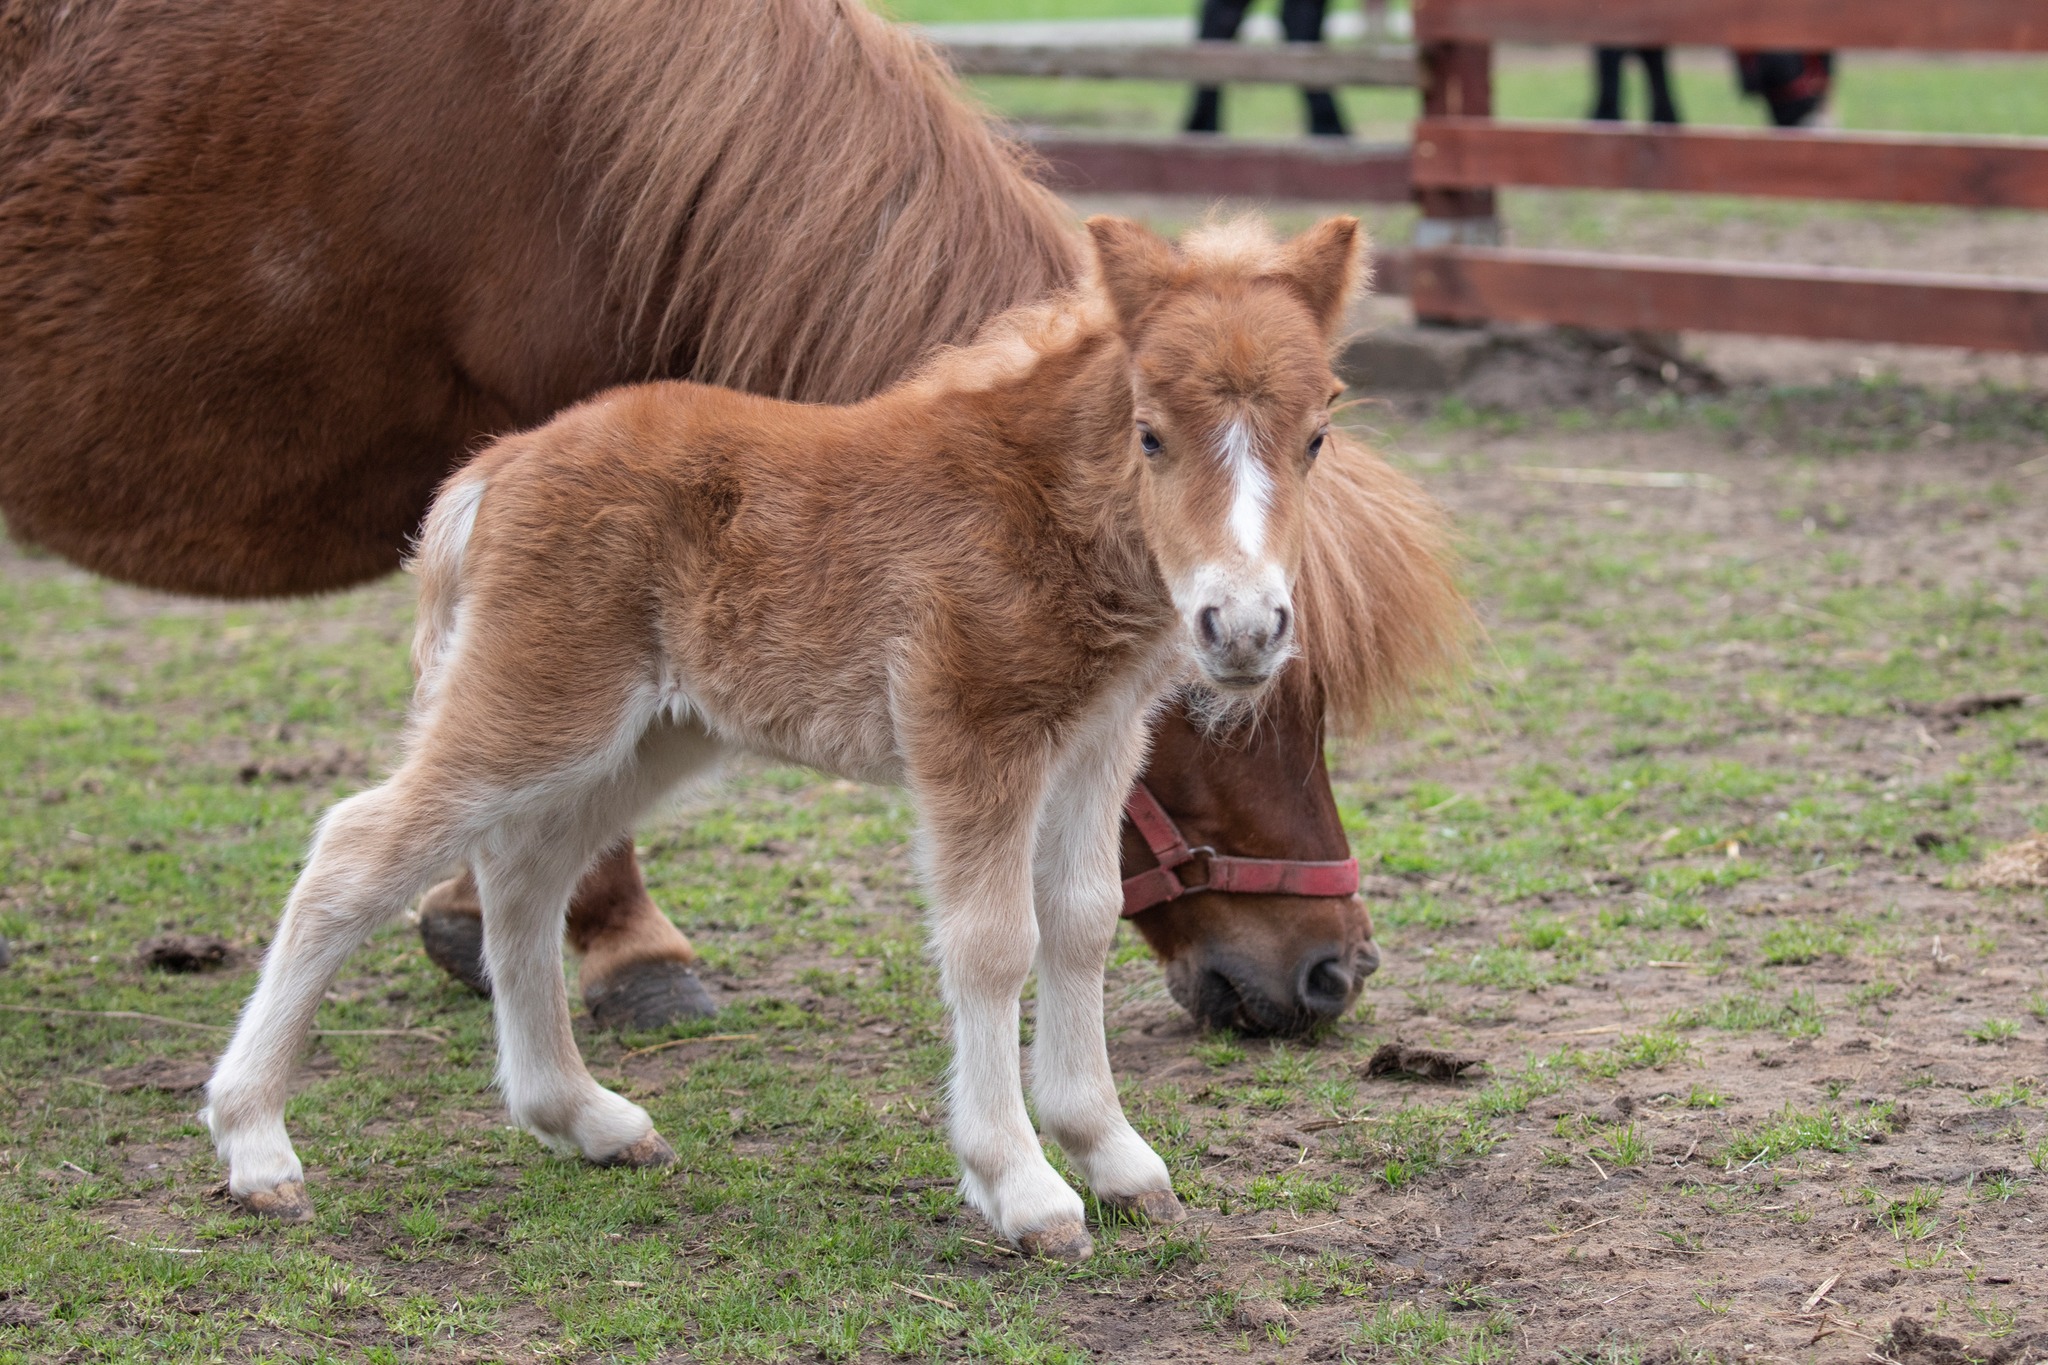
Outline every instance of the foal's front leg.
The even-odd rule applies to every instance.
[[[1019,1048],[1019,1000],[1038,943],[1031,894],[1029,810],[1023,815],[987,819],[930,817],[926,853],[932,932],[944,996],[954,1027],[954,1052],[949,1099],[952,1144],[962,1167],[961,1195],[1000,1234],[1031,1254],[1078,1261],[1093,1253],[1080,1198],[1048,1163],[1024,1105]]]
[[[1122,1109],[1108,1059],[1104,1026],[1104,969],[1122,905],[1117,842],[1123,797],[1140,764],[1143,735],[1109,736],[1073,755],[1055,778],[1042,815],[1034,860],[1039,932],[1036,1038],[1032,1058],[1032,1093],[1043,1128],[1075,1162],[1092,1191],[1105,1204],[1164,1223],[1185,1219],[1164,1162],[1130,1125]]]

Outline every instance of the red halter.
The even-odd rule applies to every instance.
[[[1158,860],[1158,866],[1123,880],[1124,918],[1195,892],[1338,897],[1353,895],[1359,890],[1359,865],[1355,858],[1333,861],[1265,859],[1219,854],[1209,846],[1191,847],[1179,828],[1141,779],[1128,795],[1124,810]],[[1183,880],[1179,870],[1198,862],[1207,876],[1193,884]]]

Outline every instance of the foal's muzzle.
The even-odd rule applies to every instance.
[[[1227,598],[1200,607],[1194,625],[1195,651],[1204,674],[1213,685],[1225,690],[1249,690],[1261,687],[1271,680],[1293,652],[1295,622],[1292,602],[1282,595],[1260,592],[1237,598]]]

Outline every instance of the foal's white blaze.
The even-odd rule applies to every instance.
[[[1231,475],[1234,490],[1228,521],[1234,535],[1247,558],[1256,561],[1262,551],[1273,483],[1268,472],[1256,456],[1248,423],[1241,418],[1228,424],[1219,443],[1219,454],[1226,469]]]

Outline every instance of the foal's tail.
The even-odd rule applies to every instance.
[[[420,591],[412,658],[420,702],[430,698],[439,668],[452,651],[458,629],[464,559],[487,486],[487,476],[475,463],[451,477],[441,488],[418,535],[404,567],[419,579]]]

